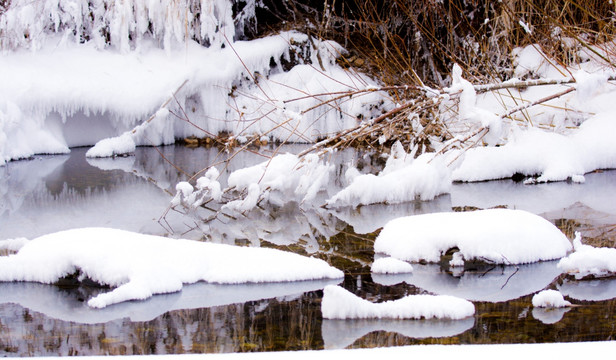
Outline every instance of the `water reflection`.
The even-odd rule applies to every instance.
[[[233,155],[216,149],[171,147],[137,149],[135,156],[111,159],[85,159],[85,149],[73,149],[71,155],[42,157],[29,161],[12,162],[0,169],[0,239],[19,237],[33,238],[46,233],[77,227],[106,226],[133,231],[242,245],[273,247],[319,257],[346,271],[342,286],[369,301],[389,300],[416,293],[450,294],[475,301],[476,317],[460,321],[322,321],[320,310],[323,283],[222,286],[202,283],[184,287],[180,293],[156,296],[147,301],[119,304],[100,310],[89,309],[83,301],[103,290],[83,287],[65,290],[49,285],[22,283],[0,284],[0,355],[12,356],[187,353],[261,351],[397,345],[427,343],[488,343],[604,340],[616,337],[616,280],[577,282],[561,279],[555,262],[509,267],[486,268],[456,273],[442,270],[438,265],[414,265],[415,273],[398,276],[376,276],[368,271],[374,259],[373,242],[380,228],[393,218],[423,213],[451,211],[453,207],[491,207],[499,205],[529,210],[556,222],[569,234],[580,230],[587,239],[613,239],[616,207],[612,200],[616,185],[616,171],[589,173],[584,184],[553,183],[530,186],[508,181],[453,185],[451,193],[427,202],[364,206],[357,209],[304,208],[295,203],[258,209],[233,219],[222,216],[204,223],[171,211],[163,227],[158,221],[174,193],[174,185],[213,164],[218,164],[223,185],[231,171],[263,161],[264,157],[245,151],[226,164],[221,162]],[[557,288],[578,306],[565,311],[549,312],[531,308],[532,294],[546,288]],[[378,168],[380,162],[351,151],[336,153],[336,173],[341,176],[347,163],[359,164],[366,170]],[[302,146],[290,146],[280,151],[298,151]],[[198,216],[209,217],[207,208]],[[263,154],[274,151],[264,147]]]
[[[202,282],[184,286],[182,291],[176,293],[157,295],[145,301],[134,301],[117,304],[101,309],[94,309],[87,306],[86,300],[105,290],[81,287],[77,289],[62,289],[56,286],[34,283],[0,283],[0,304],[18,304],[33,311],[43,314],[47,317],[69,322],[88,324],[97,324],[125,318],[131,321],[150,321],[170,311],[214,307],[267,299],[291,297],[297,297],[304,293],[323,289],[327,285],[334,284],[338,281],[306,281],[286,283],[246,284],[231,285],[211,284]]]
[[[475,271],[468,271],[458,274],[454,274],[444,271],[436,264],[414,264],[413,273],[398,275],[381,275],[373,274],[374,281],[384,285],[391,285],[402,282],[410,284],[434,294],[455,296],[474,301],[501,302],[515,299],[542,290],[552,283],[562,272],[556,267],[558,261],[552,261],[514,266],[485,266]]]
[[[322,327],[322,333],[325,349],[345,348],[351,345],[357,340],[371,333],[379,331],[390,332],[394,332],[407,337],[416,339],[449,337],[458,335],[472,328],[475,322],[475,318],[468,318],[460,320],[354,320],[323,320]]]
[[[602,301],[616,298],[616,279],[611,278],[609,279],[602,279],[582,281],[576,281],[568,279],[565,279],[562,284],[559,284],[558,289],[562,294],[572,299],[583,301]]]
[[[538,320],[545,324],[554,324],[562,320],[565,314],[572,309],[568,308],[533,308],[532,313],[533,317]]]

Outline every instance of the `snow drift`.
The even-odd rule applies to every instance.
[[[42,236],[26,243],[17,254],[0,258],[0,281],[31,281],[51,284],[66,276],[78,273],[81,278],[87,277],[96,282],[116,287],[109,292],[101,294],[89,300],[88,305],[95,308],[103,308],[109,305],[125,301],[146,299],[155,294],[175,292],[182,290],[182,284],[203,281],[211,283],[228,284],[299,281],[304,280],[341,278],[344,274],[321,260],[272,249],[240,247],[187,240],[177,240],[156,236],[139,234],[121,230],[102,228],[84,228],[58,232]],[[6,246],[14,246],[16,242],[9,242]]]

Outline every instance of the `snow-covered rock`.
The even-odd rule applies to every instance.
[[[374,247],[376,252],[383,253],[402,260],[416,262],[423,260],[430,262],[439,262],[441,258],[448,250],[457,248],[455,259],[476,260],[500,264],[519,264],[563,258],[571,248],[571,244],[564,234],[548,221],[537,215],[522,210],[491,209],[471,212],[426,214],[395,219],[387,223],[375,241]]]
[[[534,307],[553,308],[567,307],[572,305],[570,302],[565,300],[562,294],[558,291],[549,289],[540,292],[534,295],[532,299],[532,303]]]
[[[183,284],[201,281],[222,284],[257,283],[266,282],[284,282],[304,280],[341,278],[344,274],[323,261],[273,249],[242,247],[161,237],[105,228],[85,228],[63,231],[39,237],[23,245],[16,254],[0,258],[0,281],[26,281],[51,283],[79,271],[80,277],[87,277],[99,283],[110,285],[115,289],[90,299],[87,304],[96,309],[124,301],[146,299],[155,294],[176,292],[181,290]]]
[[[469,301],[451,296],[417,295],[408,296],[401,299],[379,303],[372,303],[358,297],[341,287],[333,285],[329,285],[324,288],[324,294],[322,302],[322,311],[324,319],[423,319],[437,318],[442,319],[463,319],[474,315],[475,309],[474,305]]]
[[[576,237],[573,242],[575,251],[565,258],[561,259],[558,266],[562,271],[572,275],[579,279],[589,276],[594,277],[601,277],[612,276],[616,274],[616,249],[612,248],[596,248],[592,246],[582,244],[580,234],[576,232]]]

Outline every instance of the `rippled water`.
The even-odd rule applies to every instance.
[[[323,320],[320,313],[321,289],[329,282],[303,282],[288,284],[217,285],[201,283],[187,286],[179,293],[159,295],[145,301],[125,303],[98,310],[89,309],[83,301],[104,290],[85,286],[62,287],[30,283],[0,283],[0,356],[233,352],[385,346],[427,343],[504,343],[607,340],[616,336],[616,279],[574,282],[561,276],[554,262],[512,267],[484,267],[453,273],[434,265],[416,265],[413,274],[394,276],[371,276],[369,268],[375,256],[372,245],[379,230],[389,219],[412,214],[504,206],[535,212],[560,226],[570,237],[577,229],[594,245],[615,246],[616,202],[612,201],[616,188],[616,171],[589,173],[584,184],[555,183],[527,186],[510,180],[454,185],[451,193],[431,201],[392,205],[377,205],[345,210],[302,209],[296,204],[254,211],[238,219],[221,218],[204,224],[172,211],[162,219],[176,183],[205,167],[223,159],[216,149],[173,147],[139,148],[135,156],[115,159],[85,159],[85,149],[74,149],[69,156],[47,156],[0,166],[0,238],[31,237],[74,227],[105,226],[140,232],[243,245],[273,247],[323,258],[346,273],[341,285],[371,302],[389,300],[416,293],[450,294],[472,300],[477,308],[475,317],[459,321],[426,320],[414,321],[369,320],[355,321]],[[559,289],[576,307],[559,310],[542,310],[531,307],[532,294],[546,288]],[[257,155],[246,151],[233,159],[222,173],[225,178],[231,171],[264,160]],[[352,161],[368,170],[379,165],[353,151],[336,154],[340,163]],[[296,151],[300,147],[289,147],[284,151]]]

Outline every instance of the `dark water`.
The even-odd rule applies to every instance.
[[[570,236],[580,230],[587,241],[600,246],[615,246],[616,204],[612,201],[616,186],[616,171],[589,173],[584,184],[557,183],[528,186],[510,180],[469,184],[455,184],[451,193],[431,201],[394,205],[379,205],[336,211],[321,209],[300,210],[296,203],[280,208],[258,210],[238,219],[224,219],[196,225],[194,219],[172,212],[163,217],[177,182],[226,156],[213,149],[172,146],[158,149],[140,148],[132,158],[85,160],[85,149],[74,149],[70,156],[51,156],[10,163],[0,169],[0,239],[37,236],[71,227],[104,226],[148,233],[244,245],[272,247],[322,258],[346,273],[341,285],[369,301],[384,301],[420,293],[452,294],[472,300],[476,307],[475,317],[457,321],[429,320],[322,320],[320,305],[325,281],[284,284],[222,286],[202,283],[187,286],[179,293],[155,296],[149,300],[114,305],[100,310],[89,309],[84,301],[105,289],[84,286],[66,287],[28,283],[0,283],[0,356],[48,356],[115,354],[154,354],[262,351],[434,344],[513,343],[610,340],[616,335],[616,279],[578,282],[563,278],[553,262],[516,267],[484,267],[454,274],[435,265],[416,265],[413,274],[394,276],[370,275],[370,265],[374,259],[373,242],[379,230],[388,220],[404,215],[499,206],[529,210],[551,220]],[[534,309],[531,303],[533,294],[546,288],[559,289],[576,307],[558,310]],[[263,160],[253,153],[243,153],[222,169],[223,178],[236,169]],[[349,151],[338,155],[341,164],[351,161],[368,169],[379,165],[358,154]]]

